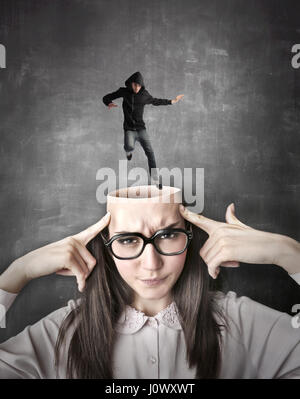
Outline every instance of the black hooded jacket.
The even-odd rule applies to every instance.
[[[167,105],[172,104],[171,100],[165,99],[160,99],[152,97],[146,89],[144,83],[143,78],[140,72],[136,72],[128,78],[125,82],[125,87],[121,87],[116,91],[108,94],[103,97],[103,101],[106,106],[114,100],[114,99],[122,97],[123,98],[122,109],[123,107],[124,119],[123,126],[124,130],[137,130],[145,128],[145,124],[143,118],[144,106],[147,104],[151,104],[156,106],[161,105]],[[131,85],[132,82],[138,83],[142,86],[138,93],[134,92]]]

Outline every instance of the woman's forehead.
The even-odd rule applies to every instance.
[[[111,221],[109,227],[111,232],[127,231],[154,232],[171,224],[177,224],[176,228],[183,224],[183,219],[178,209],[178,206],[156,206],[152,207],[148,206],[139,206],[122,208],[122,207],[114,209],[111,213]]]

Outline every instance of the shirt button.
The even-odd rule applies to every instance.
[[[150,359],[151,363],[155,364],[156,362],[156,358],[153,356],[151,356]]]
[[[157,327],[157,320],[154,318],[150,317],[148,320],[148,325],[152,327]]]

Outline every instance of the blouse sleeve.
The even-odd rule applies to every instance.
[[[28,379],[47,378],[56,378],[56,372],[54,362],[54,352],[60,326],[65,317],[76,304],[74,300],[69,300],[68,305],[53,312],[33,325],[29,325],[21,332],[17,335],[0,344],[0,378],[17,379],[24,378]],[[3,292],[0,298],[8,304],[13,298]]]
[[[300,378],[300,323],[295,323],[292,316],[286,313],[278,311],[257,302],[245,296],[237,297],[235,292],[229,291],[226,296],[227,300],[226,305],[226,312],[231,318],[233,329],[233,335],[237,334],[233,342],[239,341],[245,351],[246,356],[245,361],[252,363],[252,369],[256,371],[256,378],[272,379],[287,378]]]

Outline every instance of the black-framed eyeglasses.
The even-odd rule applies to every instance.
[[[180,228],[161,229],[156,232],[149,238],[138,232],[123,233],[117,234],[108,240],[101,234],[105,245],[116,258],[124,260],[134,259],[140,256],[144,250],[146,245],[150,243],[153,244],[157,252],[163,255],[170,256],[181,254],[186,250],[193,237],[191,225],[189,223],[188,230]]]

